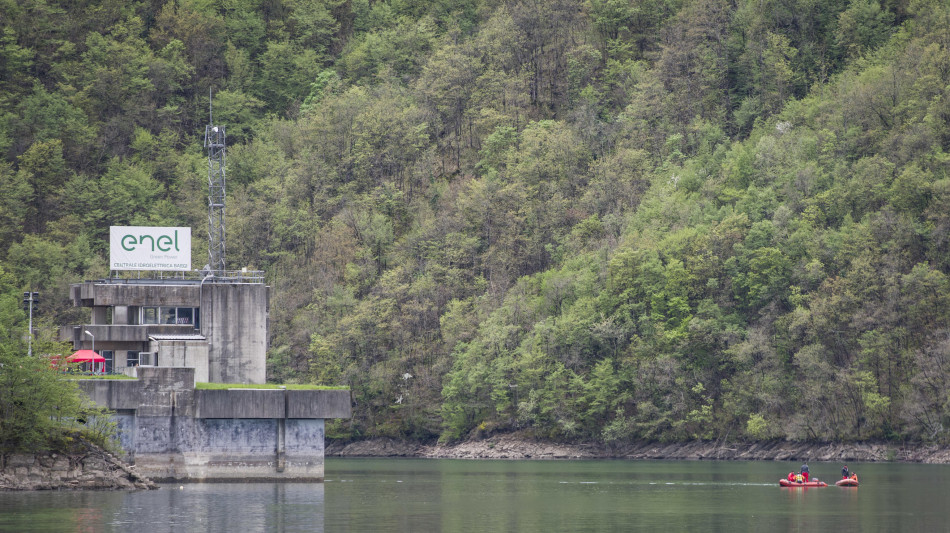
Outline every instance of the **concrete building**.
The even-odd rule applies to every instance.
[[[265,382],[269,297],[269,289],[263,282],[262,273],[237,272],[223,278],[200,278],[187,279],[186,275],[161,279],[112,278],[71,285],[71,295],[74,305],[92,308],[91,323],[61,327],[60,340],[72,341],[74,349],[94,349],[106,359],[107,372],[128,373],[137,365],[168,367],[185,366],[195,368],[195,379],[200,382],[247,383],[260,384]]]
[[[97,404],[115,411],[122,447],[139,472],[156,480],[219,481],[323,481],[324,419],[351,417],[349,390],[292,390],[237,387],[224,390],[196,390],[195,382],[265,384],[269,292],[260,274],[241,272],[225,276],[188,279],[188,272],[171,278],[97,280],[71,285],[73,305],[92,307],[90,323],[61,327],[61,340],[72,342],[75,349],[95,349],[108,360],[108,371],[130,375],[135,380],[79,380],[80,386]]]

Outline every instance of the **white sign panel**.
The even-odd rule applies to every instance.
[[[191,270],[191,227],[130,227],[110,226],[110,270],[138,270],[181,271]]]

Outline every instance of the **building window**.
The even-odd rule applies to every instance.
[[[105,373],[110,374],[114,373],[114,351],[110,350],[102,350],[98,353],[105,359]]]
[[[134,367],[139,365],[139,357],[140,351],[127,351],[126,366],[130,367]]]
[[[142,307],[142,317],[141,324],[158,324],[159,311],[159,307]]]
[[[193,308],[178,308],[177,313],[177,324],[194,324],[193,317],[194,312]]]
[[[156,306],[152,307],[142,307],[141,316],[141,324],[175,324],[192,325],[198,328],[198,309],[189,307],[175,307],[165,306],[159,307]]]

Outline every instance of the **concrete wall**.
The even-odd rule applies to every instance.
[[[91,348],[92,339],[87,335],[82,335],[86,329],[95,336],[97,351],[101,349],[120,349],[113,346],[109,343],[119,343],[140,342],[144,344],[138,348],[144,350],[149,335],[193,335],[197,332],[192,325],[161,324],[145,325],[98,325],[70,326],[60,326],[60,340],[73,342],[74,348],[79,349],[80,347]]]
[[[100,406],[115,410],[134,410],[138,407],[140,399],[141,385],[140,381],[124,380],[77,380],[79,386],[93,402]]]
[[[202,418],[292,418],[298,419],[315,418],[349,418],[351,414],[350,390],[303,390],[259,389],[231,389],[229,390],[196,390],[195,401],[195,417]]]
[[[201,481],[322,481],[324,476],[324,419],[293,420],[277,419],[212,419],[178,418],[173,420],[155,417],[145,418],[139,417],[134,441],[141,442],[135,457],[136,470],[156,481],[182,480]]]
[[[195,382],[209,382],[209,343],[204,340],[162,340],[160,341],[151,341],[149,351],[157,353],[158,357],[158,366],[169,367],[190,367],[195,368]]]
[[[352,414],[352,403],[350,391],[346,390],[303,390],[287,391],[287,418],[295,419],[318,418],[350,418]]]
[[[199,284],[184,284],[180,285],[168,284],[128,284],[96,282],[87,282],[71,286],[71,296],[76,306],[158,306],[198,307],[201,288]]]
[[[209,340],[209,378],[211,382],[263,384],[266,379],[265,367],[267,343],[267,331],[268,287],[260,284],[205,284],[202,289],[201,302],[201,333]]]
[[[194,368],[136,367],[137,380],[79,380],[79,385],[97,404],[115,410],[120,434],[120,443],[139,472],[155,480],[228,481],[246,480],[269,481],[322,481],[324,473],[324,419],[351,417],[349,390],[326,390],[294,391],[277,389],[194,390]]]

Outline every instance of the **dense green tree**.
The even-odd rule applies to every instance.
[[[49,340],[47,327],[42,325],[35,327],[40,333],[32,342],[32,355],[28,354],[25,338],[27,323],[20,304],[20,294],[13,285],[13,277],[3,269],[6,263],[0,262],[0,452],[58,449],[68,441],[71,433],[82,428],[78,421],[96,410],[86,403],[76,384],[62,370],[51,365],[51,356],[62,356],[68,346]],[[114,436],[114,432],[106,431],[97,436],[100,444]],[[18,264],[21,258],[13,258]]]
[[[19,190],[21,194],[28,193],[26,206],[24,231],[28,233],[40,233],[45,230],[46,223],[55,217],[63,199],[63,187],[69,178],[70,171],[63,157],[62,143],[56,139],[48,142],[35,142],[17,159],[18,167],[16,181],[25,184],[13,188],[14,193]]]
[[[950,140],[950,11],[941,1],[683,0],[471,0],[95,1],[78,4],[34,0],[0,3],[0,255],[13,286],[48,290],[38,318],[59,324],[74,313],[66,294],[68,282],[103,275],[109,224],[207,225],[207,164],[200,139],[209,113],[228,129],[228,266],[265,269],[272,290],[268,379],[349,383],[357,405],[356,416],[336,429],[338,434],[457,438],[516,429],[551,438],[592,440],[618,445],[633,439],[949,439],[946,400],[950,202],[947,147]],[[192,244],[200,255],[206,236],[196,230]]]
[[[851,1],[849,8],[839,15],[837,38],[837,44],[842,48],[844,53],[850,56],[860,56],[873,50],[885,42],[891,30],[893,23],[893,14],[883,8],[879,2],[868,0]]]

